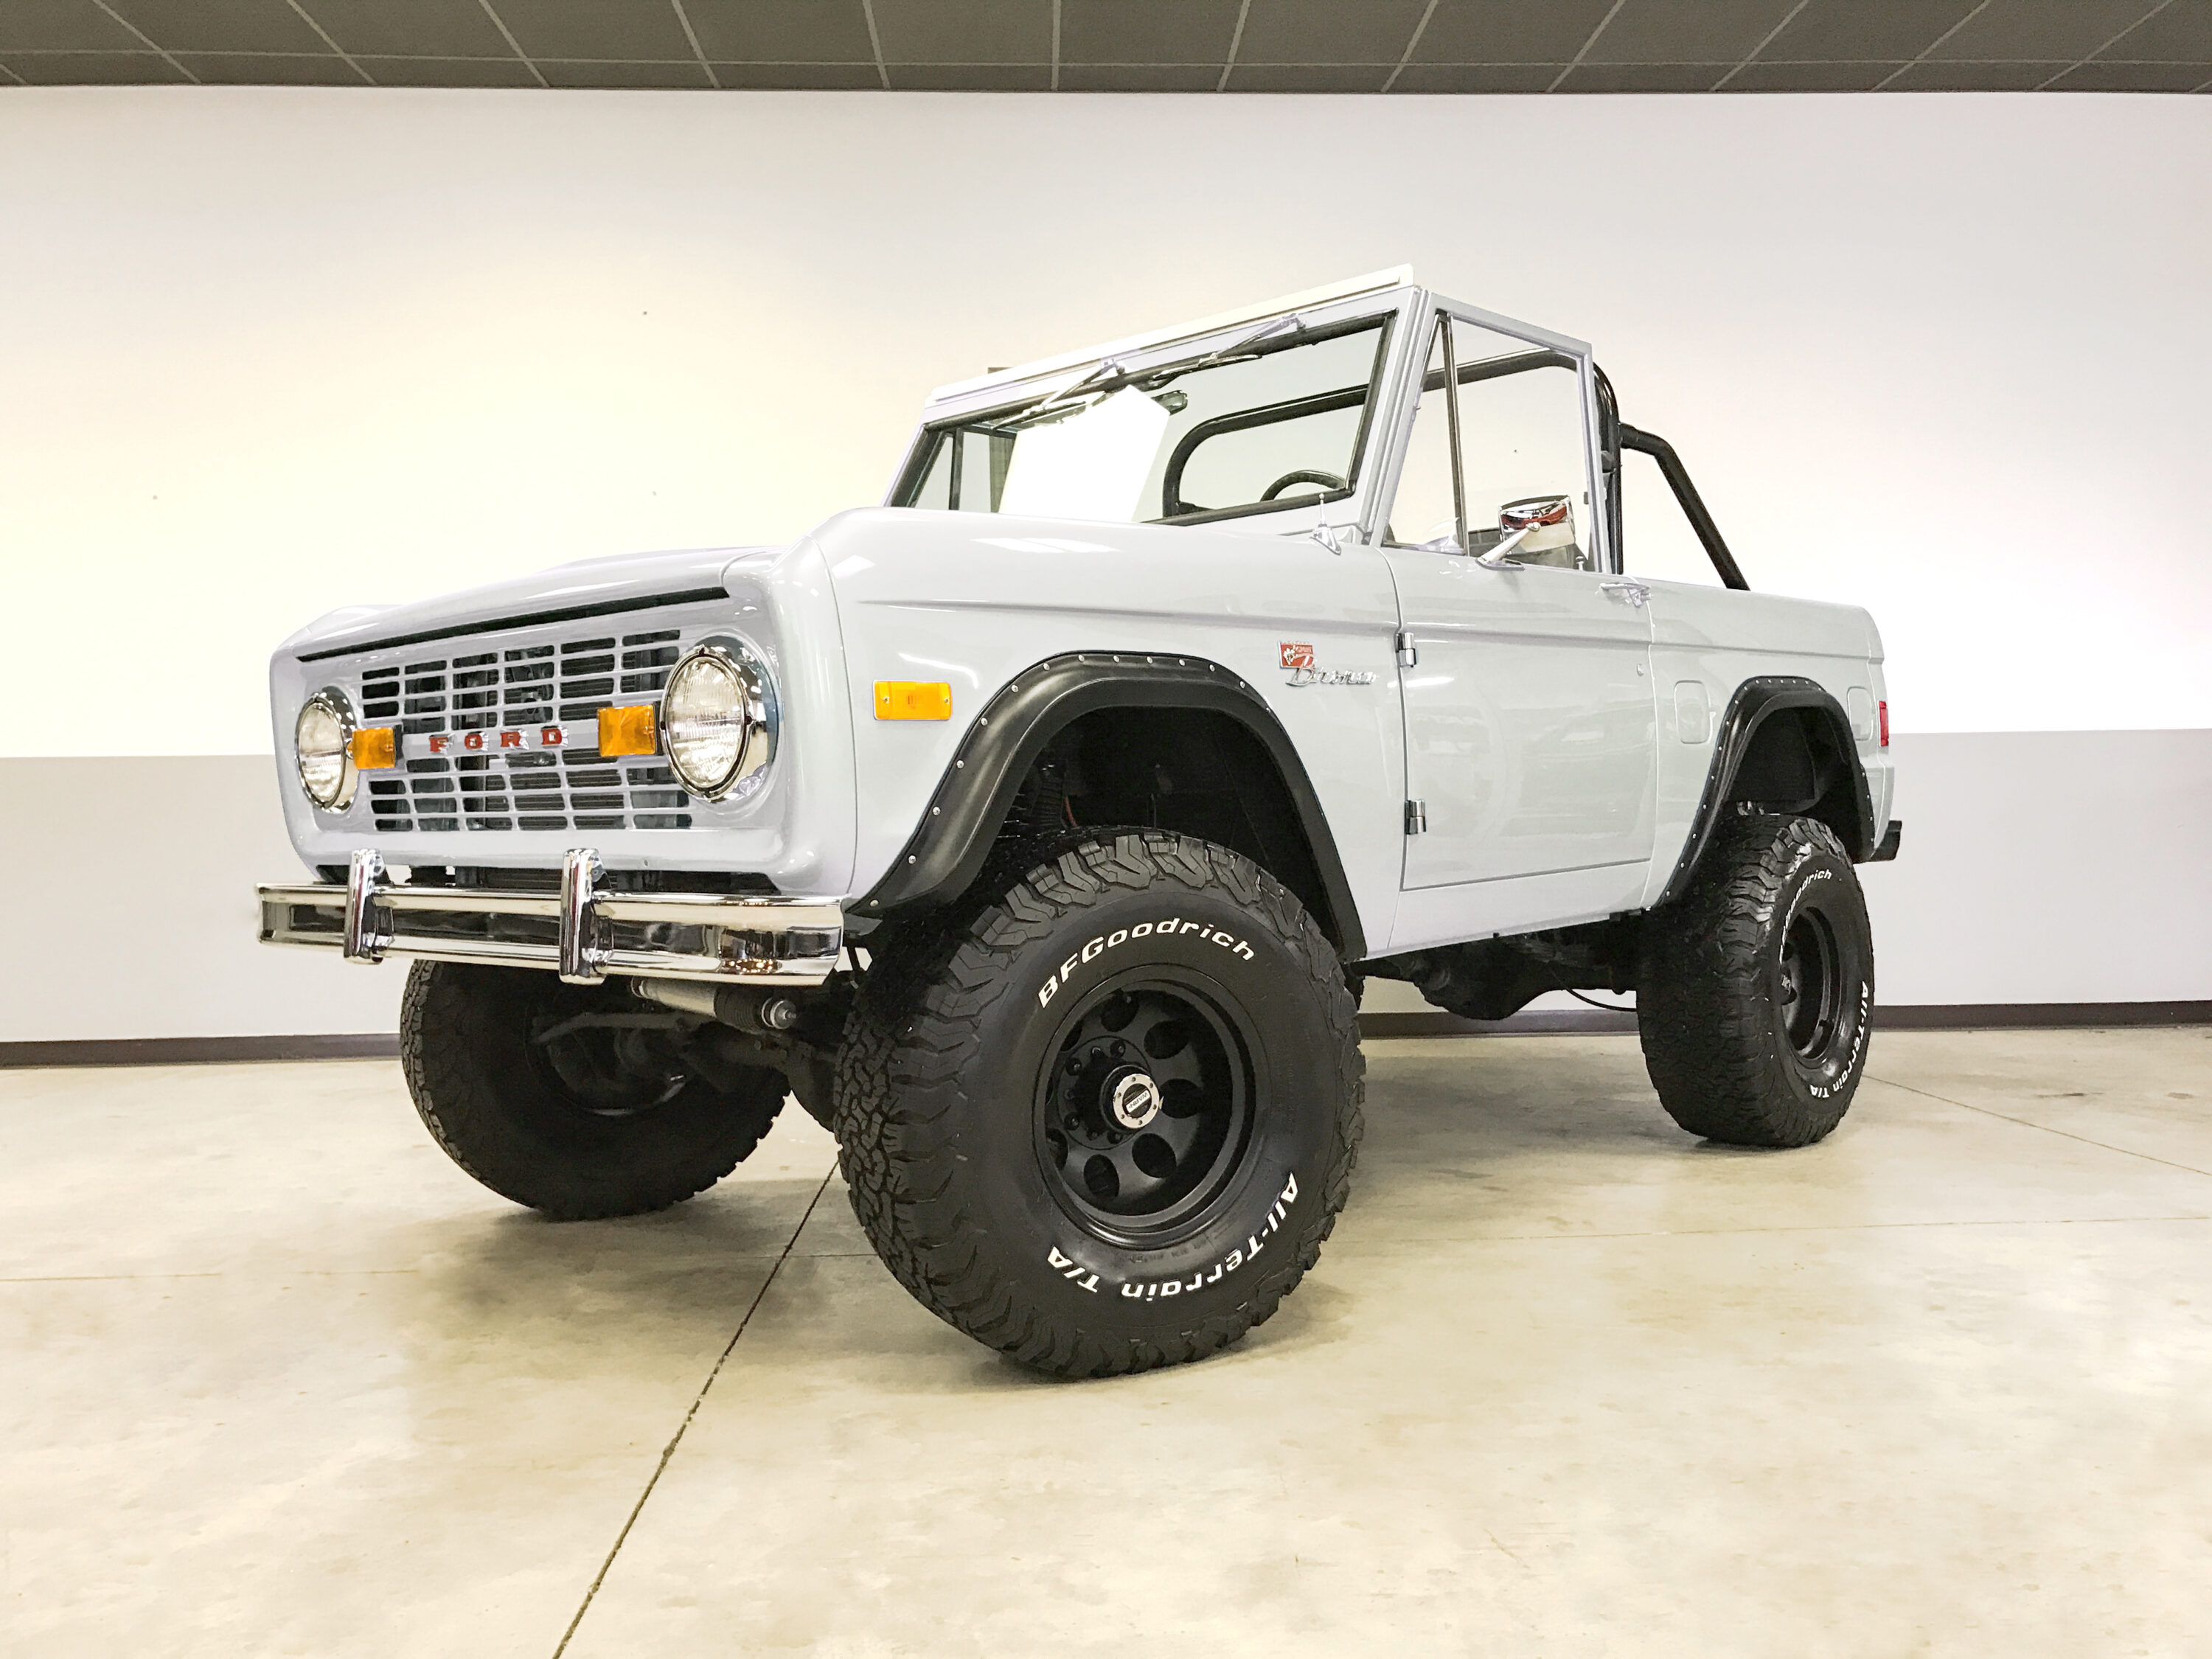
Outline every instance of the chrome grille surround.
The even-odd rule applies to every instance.
[[[392,725],[405,737],[593,720],[601,708],[657,702],[672,666],[692,644],[726,629],[726,605],[714,617],[645,611],[462,635],[423,643],[373,650],[323,665],[355,702],[362,726]],[[422,832],[681,830],[694,828],[694,801],[661,755],[604,758],[590,747],[556,752],[531,750],[404,757],[397,769],[366,775],[352,814],[380,836]]]

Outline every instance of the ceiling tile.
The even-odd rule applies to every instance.
[[[1051,59],[1051,7],[1048,0],[872,0],[884,60],[907,64],[1048,64]]]
[[[426,58],[513,58],[513,51],[477,0],[300,0],[306,11],[347,52]]]
[[[541,84],[524,62],[511,56],[504,58],[390,56],[357,56],[356,61],[377,85],[397,88],[537,88]]]
[[[1061,64],[1059,86],[1062,91],[1190,92],[1214,92],[1223,70],[1220,64],[1175,65],[1153,64]]]
[[[1426,6],[1426,0],[1251,0],[1237,56],[1239,63],[1279,65],[1395,64],[1400,61]]]
[[[1612,0],[1440,0],[1413,53],[1413,62],[1456,64],[1556,63],[1562,65],[1573,60],[1611,8]],[[1407,85],[1402,76],[1396,86]]]
[[[108,0],[113,9],[160,47],[172,52],[327,52],[328,48],[308,23],[282,0]]]
[[[1233,92],[1295,93],[1378,92],[1395,65],[1249,64],[1241,61],[1231,69],[1227,89]]]
[[[892,89],[906,91],[966,91],[1020,92],[1047,91],[1050,89],[1051,70],[1048,64],[929,64],[886,66]]]
[[[1587,63],[1572,70],[1558,89],[1566,93],[1638,93],[1701,92],[1709,90],[1735,66],[1730,63],[1594,64]]]
[[[1431,94],[1455,94],[1539,93],[1546,91],[1568,65],[1564,61],[1553,64],[1409,64],[1401,71],[1390,88],[1393,93]]]
[[[684,0],[684,8],[706,56],[711,60],[778,64],[826,63],[873,63],[874,51],[860,0]]]
[[[491,0],[495,9],[526,57],[581,61],[606,60],[678,62],[694,57],[690,44],[668,0]],[[586,85],[626,85],[631,82],[612,79],[570,83]],[[706,84],[701,71],[697,83]]]
[[[2098,56],[2102,59],[2194,63],[2212,62],[2212,0],[2178,0],[2130,31]]]
[[[884,83],[874,64],[826,64],[807,63],[775,64],[717,62],[712,64],[718,83],[726,89],[806,89],[879,90]]]
[[[1929,55],[1944,60],[1988,60],[2078,59],[2090,55],[2117,34],[2131,28],[2148,14],[2155,0],[1993,0]]]
[[[1239,8],[1238,0],[1061,0],[1060,57],[1062,63],[1194,65],[1225,63]]]
[[[1627,0],[1589,46],[1584,61],[1589,64],[1665,64],[1741,61],[1790,14],[1795,0]]]
[[[1812,0],[1788,23],[1760,54],[1761,61],[1817,62],[1911,61],[1972,11],[1978,0]]]
[[[145,50],[142,41],[89,0],[8,0],[0,5],[0,51],[28,50],[79,52]]]
[[[556,88],[705,90],[711,86],[702,65],[695,59],[639,60],[574,60],[532,59],[548,83]]]
[[[1870,90],[1904,65],[1899,62],[1772,62],[1763,58],[1743,66],[1720,89],[1726,92],[1838,92]]]
[[[363,77],[340,57],[331,54],[211,53],[175,52],[176,59],[204,85],[313,86],[364,86]]]
[[[1911,65],[1883,89],[1893,91],[2030,91],[2069,66],[2066,62],[1958,63],[1929,60]]]
[[[2051,83],[2050,90],[2075,92],[2189,92],[2212,80],[2212,59],[2201,63],[2117,63],[2101,60],[2075,66]]]
[[[67,52],[9,54],[5,58],[6,65],[25,82],[33,85],[100,85],[183,84],[187,78],[156,53],[142,52],[85,53]]]

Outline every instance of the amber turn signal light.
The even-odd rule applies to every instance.
[[[397,730],[390,727],[366,727],[355,730],[350,739],[350,755],[356,768],[362,771],[395,769],[398,764]]]
[[[654,709],[652,704],[601,708],[598,713],[599,752],[606,757],[655,754],[658,744]]]
[[[874,684],[875,717],[879,720],[948,720],[951,713],[951,692],[948,683],[880,681]]]

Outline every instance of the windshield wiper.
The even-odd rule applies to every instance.
[[[1131,373],[1117,358],[1107,357],[1087,374],[1053,391],[997,422],[1002,428],[1030,422],[1062,403],[1108,395],[1134,384],[1149,392],[1157,392],[1172,380],[1199,370],[1255,359],[1263,355],[1251,348],[1284,335],[1303,332],[1306,325],[1297,316],[1274,318],[1250,334],[1228,346]]]

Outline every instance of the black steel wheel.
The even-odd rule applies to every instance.
[[[945,923],[881,936],[838,1054],[836,1131],[855,1212],[881,1257],[920,1302],[957,1328],[1041,1370],[1084,1376],[1130,1371],[1205,1357],[1266,1319],[1313,1264],[1346,1197],[1360,1126],[1361,1069],[1353,1003],[1329,943],[1292,896],[1244,858],[1217,846],[1159,831],[1077,832],[1006,866]]]
[[[1807,1146],[1830,1133],[1846,1113],[1865,1066],[1874,994],[1873,950],[1864,899],[1846,851],[1828,826],[1809,818],[1755,814],[1733,820],[1717,832],[1687,894],[1646,917],[1638,996],[1639,1030],[1648,1071],[1665,1109],[1685,1130],[1723,1143],[1768,1148]]]
[[[646,1012],[617,986],[574,988],[540,970],[421,962],[411,967],[401,1011],[402,1064],[418,1112],[437,1143],[465,1170],[499,1194],[561,1220],[635,1214],[666,1207],[711,1186],[752,1152],[781,1108],[786,1083],[775,1070],[717,1063],[710,1052],[691,1065],[672,1045],[672,1016]]]
[[[1034,1091],[1037,1150],[1060,1203],[1079,1223],[1120,1243],[1158,1245],[1200,1218],[1243,1153],[1250,1123],[1255,1083],[1247,1018],[1215,1002],[1194,976],[1164,978],[1139,970],[1101,983],[1062,1023],[1066,1035],[1053,1043]]]

